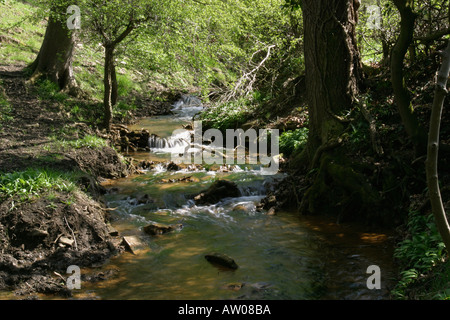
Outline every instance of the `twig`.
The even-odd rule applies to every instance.
[[[77,243],[74,232],[73,231],[70,227],[67,220],[65,216],[64,215],[64,219],[65,221],[67,226],[71,232],[72,234],[72,236],[74,240],[75,249],[78,250],[77,245]]]
[[[66,281],[66,280],[62,275],[55,271],[53,273],[57,276],[61,278],[65,283]]]

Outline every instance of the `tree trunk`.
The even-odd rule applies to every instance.
[[[303,194],[298,210],[302,214],[334,214],[338,220],[372,220],[378,218],[380,211],[375,209],[378,202],[378,194],[366,180],[365,176],[359,172],[358,166],[345,156],[345,149],[341,142],[343,134],[349,125],[348,112],[354,105],[362,83],[362,68],[359,51],[355,40],[358,2],[354,0],[302,0],[304,27],[304,49],[309,119],[309,133],[308,142],[304,152],[295,156],[290,162],[292,168],[317,169],[313,183]]]
[[[110,131],[113,114],[112,94],[113,90],[113,82],[112,78],[114,66],[114,46],[110,45],[106,45],[105,48],[104,74],[104,126],[108,132]]]
[[[309,109],[309,126],[308,157],[310,161],[314,158],[316,152],[320,147],[328,144],[341,135],[346,125],[344,114],[351,108],[359,89],[361,78],[361,61],[355,38],[356,20],[357,14],[354,0],[304,0],[302,8],[304,15],[304,50],[306,73],[306,83]]]
[[[66,7],[56,6],[52,8],[43,42],[37,57],[30,67],[32,73],[31,80],[34,81],[40,78],[44,78],[56,83],[61,90],[67,90],[71,93],[76,93],[75,89],[77,88],[76,82],[74,78],[72,65],[75,40],[74,32],[70,31],[67,27],[66,22],[56,17],[58,15],[65,14]]]
[[[117,78],[116,69],[114,61],[113,60],[111,75],[111,100],[112,106],[115,106],[117,104],[118,96],[118,85]]]
[[[438,152],[440,125],[444,101],[447,94],[447,82],[450,71],[450,42],[449,42],[446,49],[443,54],[444,58],[442,66],[438,74],[430,123],[430,127],[428,141],[428,151],[426,165],[428,190],[432,208],[438,230],[448,251],[450,251],[450,227],[447,219],[440,192],[438,174]]]
[[[410,94],[405,84],[403,69],[405,56],[412,42],[415,22],[415,15],[412,9],[412,0],[393,0],[400,13],[401,17],[401,29],[400,34],[394,47],[391,54],[391,80],[396,104],[404,126],[407,133],[411,139],[415,147],[416,155],[418,156],[426,154],[426,133],[420,125],[412,106],[411,101]]]

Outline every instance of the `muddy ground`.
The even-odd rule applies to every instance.
[[[22,73],[23,66],[0,66],[0,89],[11,105],[10,120],[0,128],[0,173],[23,171],[29,168],[48,168],[57,170],[82,172],[78,181],[78,188],[75,192],[45,191],[24,201],[16,197],[0,198],[0,290],[11,292],[17,299],[42,299],[41,293],[59,297],[71,297],[71,291],[66,286],[67,269],[70,265],[93,268],[100,266],[113,256],[121,253],[125,250],[120,235],[110,229],[107,210],[101,200],[105,190],[100,184],[103,180],[119,178],[135,172],[136,168],[110,147],[55,150],[50,137],[59,131],[65,133],[64,139],[76,139],[86,134],[96,134],[105,137],[105,133],[88,123],[74,122],[57,102],[43,100],[38,97]],[[167,112],[167,102],[150,110],[138,110],[139,115],[157,114],[159,112]],[[84,276],[93,281],[105,279],[105,275],[95,273]]]

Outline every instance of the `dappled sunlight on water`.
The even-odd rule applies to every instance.
[[[300,217],[294,212],[279,212],[274,217],[257,210],[256,206],[263,196],[271,181],[282,178],[282,176],[262,176],[258,170],[236,168],[222,172],[206,170],[194,171],[167,171],[161,166],[142,174],[106,183],[106,187],[112,191],[106,197],[109,206],[116,209],[111,212],[114,226],[121,234],[140,237],[149,249],[135,254],[127,253],[113,259],[107,267],[120,269],[119,276],[96,284],[87,283],[79,293],[80,297],[86,294],[102,299],[255,299],[388,299],[389,280],[392,272],[392,248],[389,235],[381,231],[367,229],[354,225],[337,224],[325,217]],[[242,193],[241,197],[225,199],[215,204],[196,206],[192,196],[207,188],[216,179],[224,179],[236,182]],[[136,125],[135,129],[143,127],[166,137],[174,129],[181,126],[182,121],[159,117]],[[205,253],[218,252],[233,258],[239,267],[235,270],[224,269],[210,263],[205,258]],[[182,229],[156,236],[144,234],[143,227],[151,223],[182,224]],[[365,282],[369,276],[366,271],[371,264],[380,266],[382,274],[382,290],[369,290]],[[137,158],[148,160],[156,155],[142,152]],[[137,201],[143,195],[147,201]]]

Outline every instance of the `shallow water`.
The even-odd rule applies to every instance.
[[[96,284],[84,283],[82,289],[73,293],[75,298],[172,300],[221,299],[281,299],[285,300],[316,299],[387,299],[394,268],[392,264],[392,250],[389,233],[366,231],[360,226],[338,225],[326,217],[301,217],[291,212],[281,212],[274,216],[256,210],[256,205],[264,195],[271,182],[283,176],[262,176],[259,170],[232,167],[230,172],[220,172],[203,170],[198,172],[185,171],[169,172],[160,167],[141,175],[108,182],[108,187],[114,187],[115,192],[108,194],[106,198],[109,206],[113,208],[114,226],[121,234],[138,236],[145,244],[145,248],[137,254],[126,253],[114,259],[104,268],[119,269],[117,277]],[[220,178],[235,181],[240,187],[242,197],[226,199],[214,205],[196,206],[191,199],[193,195],[207,188],[209,184]],[[131,129],[145,128],[158,135],[168,138],[172,131],[181,126],[189,118],[168,116],[146,119]],[[212,265],[203,256],[212,251],[225,254],[233,258],[239,266],[238,270],[231,271]],[[152,222],[169,224],[180,223],[184,226],[181,230],[158,236],[145,235],[141,228]],[[371,274],[366,272],[369,265],[378,265],[381,270],[381,289],[370,290],[367,286],[367,280]],[[151,152],[132,155],[140,159],[169,159],[167,154]],[[151,203],[139,204],[136,199],[145,194],[152,199]],[[190,176],[190,182],[167,182],[171,179],[178,179]]]

